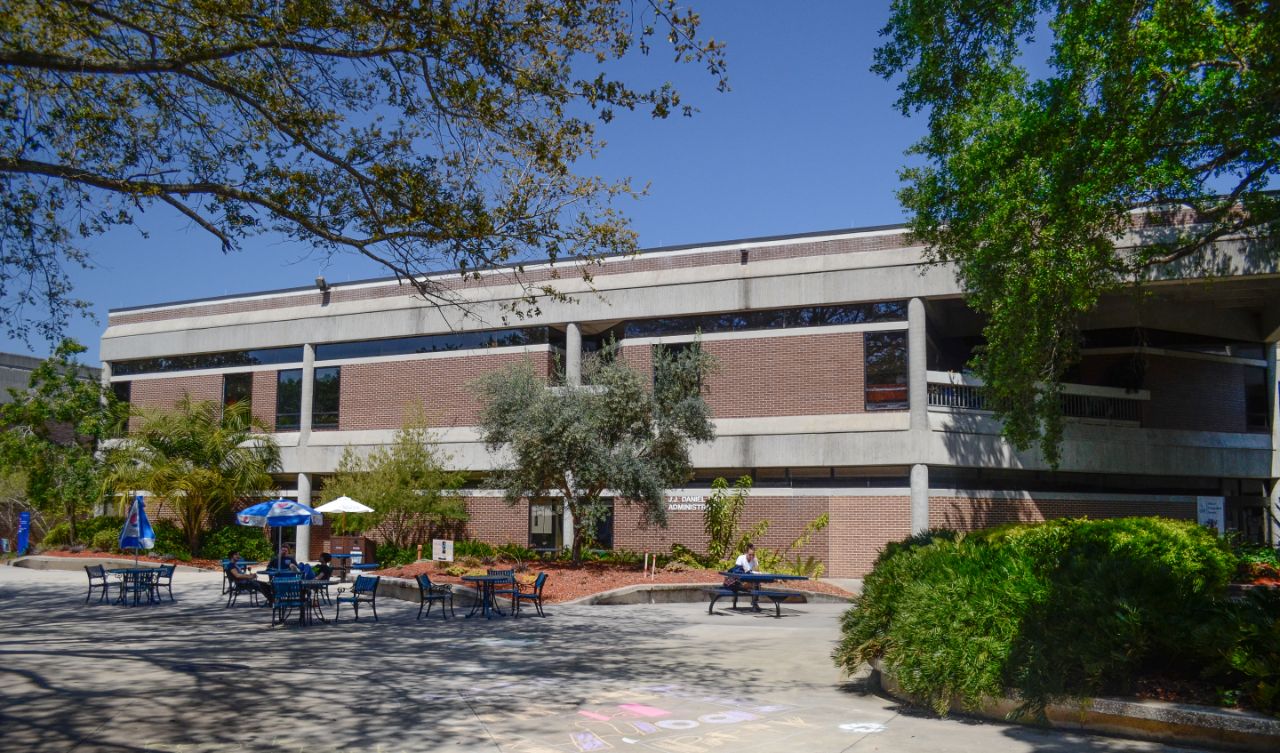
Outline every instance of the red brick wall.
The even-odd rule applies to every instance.
[[[269,429],[274,430],[275,426],[277,383],[277,371],[263,371],[253,373],[251,404],[253,414],[263,421]]]
[[[943,527],[964,531],[974,530],[1010,522],[1039,522],[1050,519],[1072,517],[1087,517],[1097,519],[1136,516],[1161,516],[1180,519],[1196,519],[1195,502],[1167,502],[1096,500],[979,499],[964,497],[930,497],[930,527]]]
[[[527,547],[529,538],[529,505],[527,501],[522,501],[513,506],[506,503],[502,497],[477,497],[467,498],[467,511],[470,518],[465,527],[465,537],[497,545],[515,543]]]
[[[697,510],[668,511],[668,527],[644,526],[642,509],[635,505],[627,505],[615,502],[614,521],[614,543],[616,548],[664,554],[670,552],[672,544],[678,544],[705,554],[707,538],[704,532],[702,512]],[[748,498],[741,520],[740,529],[745,531],[764,519],[770,522],[766,535],[756,540],[757,545],[780,550],[786,548],[799,536],[805,525],[827,510],[827,497],[775,497],[753,496]],[[814,556],[821,560],[826,558],[828,533],[824,530],[815,535],[809,544],[798,551],[803,556]]]
[[[340,430],[397,429],[403,425],[406,414],[414,402],[421,403],[432,426],[474,426],[478,421],[480,405],[469,385],[480,376],[525,359],[532,360],[539,374],[550,376],[554,362],[549,351],[528,354],[520,353],[461,355],[457,357],[375,363],[346,364],[341,367]]]
[[[767,337],[703,342],[704,349],[719,360],[719,369],[709,378],[704,396],[715,418],[726,418],[858,413],[865,411],[863,332],[780,337]],[[622,359],[652,379],[652,345],[629,345],[623,344]]]
[[[130,404],[135,407],[167,410],[172,408],[187,394],[194,401],[215,401],[220,403],[222,398],[222,374],[207,375],[184,376],[168,378],[133,380],[130,390]],[[130,429],[136,429],[139,425],[139,417],[135,416],[130,419]]]
[[[826,575],[830,577],[861,577],[870,571],[878,553],[887,543],[905,538],[911,534],[910,498],[902,496],[860,496],[856,497],[834,497],[830,498],[831,522],[829,529],[829,552]]]

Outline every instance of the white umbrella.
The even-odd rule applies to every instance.
[[[347,496],[342,496],[316,508],[317,511],[324,513],[338,512],[342,513],[343,526],[345,530],[345,517],[348,512],[355,513],[365,513],[374,512],[373,509]]]
[[[316,512],[327,513],[337,512],[346,513],[362,513],[373,512],[373,509],[347,496],[342,496],[315,508]]]

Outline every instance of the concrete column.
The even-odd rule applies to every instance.
[[[1268,343],[1265,350],[1267,363],[1266,381],[1268,397],[1272,447],[1271,480],[1267,508],[1268,542],[1273,546],[1280,546],[1280,369],[1277,364],[1280,359],[1280,343]]]
[[[310,560],[311,525],[296,526],[295,554],[299,562],[304,562]],[[311,480],[309,474],[300,472],[297,476],[297,502],[310,506],[311,503]]]
[[[929,470],[926,464],[916,464],[911,467],[910,478],[911,506],[911,531],[913,535],[929,529]]]
[[[924,432],[929,431],[927,389],[927,350],[926,315],[923,299],[913,297],[908,304],[909,385],[910,425],[912,432]]]
[[[581,386],[581,375],[582,353],[581,332],[579,326],[575,323],[568,323],[566,333],[565,366],[567,386]]]
[[[308,444],[312,423],[312,417],[314,393],[315,347],[309,343],[303,346],[302,386],[301,393],[299,446],[304,446]]]
[[[562,535],[564,548],[568,549],[572,549],[574,538],[574,520],[572,512],[567,504],[563,504],[563,514]]]

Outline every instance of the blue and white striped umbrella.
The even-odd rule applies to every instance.
[[[250,506],[236,514],[237,524],[249,526],[261,526],[265,525],[274,527],[293,526],[323,523],[323,515],[307,505],[288,499],[276,499]]]
[[[145,506],[142,495],[137,495],[130,506],[126,520],[119,537],[119,549],[153,549],[155,544],[155,536],[146,514]]]

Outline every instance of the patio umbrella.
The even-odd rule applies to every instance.
[[[135,500],[131,503],[126,520],[119,537],[119,549],[133,548],[135,555],[135,567],[138,563],[138,549],[153,549],[155,544],[155,536],[146,514],[145,505],[142,495],[136,495]]]
[[[342,514],[342,519],[345,529],[345,517],[348,512],[355,513],[363,513],[374,512],[373,509],[347,496],[343,496],[326,503],[316,508],[316,512],[327,513],[338,512]]]
[[[239,525],[277,527],[319,524],[323,522],[323,514],[308,506],[289,499],[276,499],[251,506],[237,513],[236,520]],[[283,532],[278,530],[278,540],[277,551],[278,553]]]

